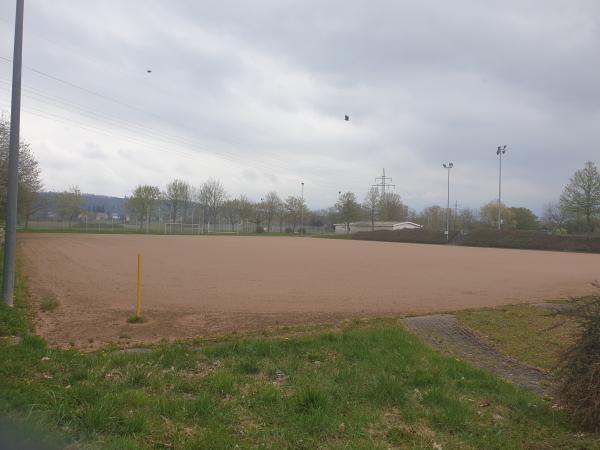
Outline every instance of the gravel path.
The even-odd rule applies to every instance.
[[[475,366],[493,373],[520,387],[527,389],[542,395],[550,394],[552,386],[552,377],[548,373],[524,364],[506,356],[499,352],[471,330],[460,325],[455,316],[447,314],[403,318],[403,323],[417,335],[438,349],[450,352],[466,360]]]

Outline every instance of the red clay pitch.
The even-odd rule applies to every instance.
[[[20,234],[19,239],[20,252],[35,304],[50,296],[58,299],[61,305],[54,311],[39,314],[37,329],[51,344],[96,347],[102,343],[124,339],[134,342],[218,334],[277,325],[337,321],[342,319],[457,310],[465,308],[549,300],[592,293],[591,282],[600,276],[600,255],[535,251],[493,249],[291,237],[90,235],[66,234]],[[142,310],[147,322],[143,324],[127,324],[126,319],[135,311],[137,254],[142,253]]]

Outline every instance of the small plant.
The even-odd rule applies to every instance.
[[[127,319],[127,323],[134,324],[144,323],[145,321],[145,320],[143,316],[132,315]]]
[[[576,423],[584,430],[594,432],[600,432],[600,295],[571,301],[572,307],[561,312],[574,319],[580,325],[581,333],[575,343],[563,356],[559,372],[561,378],[560,395],[566,408],[571,414]],[[600,288],[600,284],[596,281],[595,286]]]
[[[40,307],[43,312],[49,312],[53,311],[58,307],[60,303],[59,302],[56,298],[52,297],[47,297],[42,300]]]

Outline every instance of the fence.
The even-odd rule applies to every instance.
[[[18,228],[19,230],[46,231],[66,231],[78,233],[109,233],[121,234],[125,233],[156,234],[199,235],[206,234],[257,234],[257,228],[256,224],[248,222],[232,224],[223,222],[212,224],[189,224],[177,222],[162,222],[126,223],[119,220],[89,221],[75,221],[70,224],[66,221],[29,221],[26,228],[22,223]],[[272,224],[269,230],[263,225],[263,233],[300,234],[300,226],[293,227],[289,224]],[[305,234],[323,234],[331,232],[330,228],[326,226],[312,226],[304,225]]]

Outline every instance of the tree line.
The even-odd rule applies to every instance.
[[[254,224],[257,230],[271,231],[275,224],[281,229],[285,226],[295,231],[307,225],[320,226],[341,223],[346,225],[358,221],[369,221],[374,228],[375,221],[412,221],[434,230],[444,230],[448,216],[451,230],[467,230],[477,227],[497,227],[498,207],[501,207],[502,227],[528,230],[543,229],[557,233],[593,232],[600,222],[600,174],[595,163],[588,161],[583,168],[575,172],[557,200],[545,205],[541,217],[537,217],[531,210],[521,207],[510,207],[493,200],[478,209],[466,208],[447,208],[437,205],[427,206],[419,213],[405,205],[397,193],[379,191],[375,186],[368,190],[361,202],[354,192],[340,193],[338,201],[329,208],[317,211],[308,209],[302,196],[280,197],[276,191],[268,191],[259,201],[250,199],[244,195],[233,197],[229,195],[220,181],[211,179],[195,187],[183,180],[175,179],[166,185],[164,189],[153,185],[137,185],[126,199],[125,208],[132,221],[141,225],[148,220],[178,223],[214,224],[219,221],[230,224],[231,228],[242,222]],[[46,205],[37,196],[42,189],[41,170],[29,144],[21,141],[19,148],[19,183],[18,212],[19,222],[26,225],[32,216]],[[57,194],[55,212],[58,217],[71,223],[82,218],[85,213],[83,197],[78,187]],[[3,115],[0,119],[0,218],[5,218],[10,122]]]
[[[159,219],[166,223],[197,224],[206,227],[221,222],[228,223],[233,231],[236,225],[244,222],[253,224],[258,231],[271,231],[275,223],[281,228],[286,224],[293,231],[303,228],[306,223],[311,221],[311,214],[304,199],[298,196],[289,196],[283,200],[275,191],[269,191],[258,201],[251,200],[245,195],[233,197],[228,194],[220,181],[211,178],[196,188],[182,179],[175,179],[166,185],[165,189],[150,185],[139,185],[134,188],[130,196],[126,197],[125,208],[132,220],[141,225],[147,221]]]

